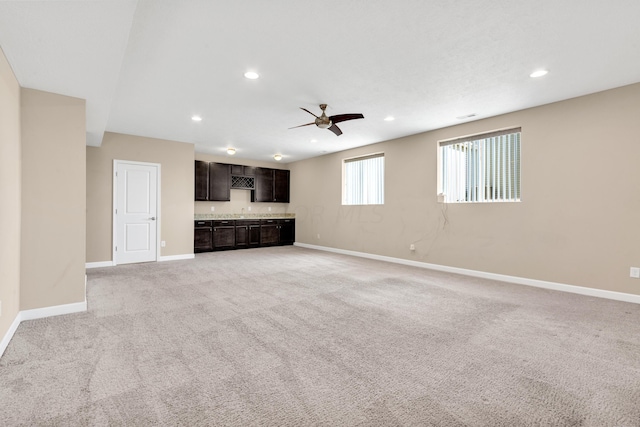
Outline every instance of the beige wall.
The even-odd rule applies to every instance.
[[[112,260],[112,244],[113,160],[126,160],[161,164],[161,172],[160,239],[166,241],[166,247],[161,248],[160,256],[193,254],[194,178],[194,148],[192,144],[106,132],[101,147],[87,147],[86,157],[87,161],[87,262],[103,262]]]
[[[22,185],[21,272],[20,305],[21,310],[39,308],[85,301],[85,143],[85,100],[29,89],[21,88]]]
[[[5,336],[19,312],[20,296],[20,235],[21,213],[21,151],[20,128],[20,87],[2,50],[0,50],[0,203],[0,299],[2,311],[0,317],[0,340]]]
[[[231,189],[230,201],[226,202],[213,202],[195,201],[195,214],[207,214],[250,213],[254,214],[267,213],[287,213],[289,208],[289,203],[252,203],[250,197],[251,191],[247,190]],[[227,156],[220,156],[196,153],[194,159],[210,162],[215,162],[275,169],[288,169],[288,165],[279,163],[250,160]],[[210,210],[213,206],[214,211]]]
[[[629,278],[629,266],[640,266],[640,166],[640,83],[625,87],[522,111],[290,164],[292,184],[291,211],[296,213],[296,241],[305,243],[481,271],[629,293],[640,294],[640,280]],[[437,204],[437,141],[512,126],[522,126],[522,202],[487,204]],[[341,207],[341,162],[343,158],[380,151],[385,152],[385,204],[380,206]],[[416,252],[408,251],[411,243],[416,244]]]

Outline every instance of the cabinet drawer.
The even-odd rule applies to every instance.
[[[197,227],[212,227],[213,223],[213,221],[209,220],[198,220],[194,221],[194,226]]]
[[[259,225],[260,224],[260,220],[235,220],[235,223],[236,227],[241,226]]]
[[[213,222],[213,226],[216,227],[234,226],[235,225],[235,221],[233,220],[214,220]]]

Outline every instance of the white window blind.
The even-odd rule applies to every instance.
[[[361,157],[343,160],[343,205],[359,205],[384,204],[384,154],[380,153]]]
[[[505,202],[520,201],[520,164],[521,128],[506,130],[441,142],[441,162],[440,166],[442,187],[445,202],[449,203],[464,202]]]

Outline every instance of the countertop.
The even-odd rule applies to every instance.
[[[226,214],[223,213],[219,214],[194,214],[194,220],[204,220],[245,219],[295,219],[295,214],[291,213],[256,213],[234,214]]]

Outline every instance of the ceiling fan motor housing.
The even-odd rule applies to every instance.
[[[326,116],[323,111],[323,114],[319,117],[315,119],[315,124],[320,128],[324,129],[330,127],[332,124],[331,120]]]
[[[327,104],[320,104],[320,109],[321,107],[322,112],[321,116],[317,117],[315,121],[316,126],[323,129],[329,128],[332,124],[332,123],[328,116],[326,116],[325,110],[327,106]]]

